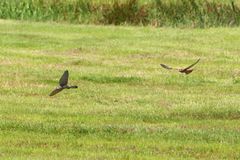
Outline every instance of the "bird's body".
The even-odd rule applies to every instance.
[[[77,88],[79,87],[77,86],[68,86],[68,80],[69,74],[67,70],[66,70],[62,76],[59,81],[59,86],[54,89],[49,95],[50,96],[52,96],[60,92],[64,89]]]
[[[194,70],[190,68],[194,67],[193,66],[197,64],[200,60],[199,58],[196,62],[185,68],[173,68],[164,64],[159,64],[164,68],[170,70],[174,69],[175,70],[176,70],[181,73],[189,74]]]
[[[194,69],[189,69],[185,70],[179,70],[180,73],[190,74],[193,70]]]

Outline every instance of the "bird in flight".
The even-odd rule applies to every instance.
[[[63,74],[59,81],[59,86],[54,89],[49,95],[50,96],[52,96],[58,93],[64,89],[77,88],[79,87],[77,86],[68,86],[68,81],[69,73],[67,69]]]
[[[173,68],[168,66],[164,64],[159,64],[164,68],[170,70],[174,69],[175,70],[176,70],[181,73],[189,74],[194,70],[190,68],[194,67],[193,66],[197,64],[200,60],[199,58],[198,60],[189,66],[184,68]]]

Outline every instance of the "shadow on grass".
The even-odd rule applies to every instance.
[[[177,75],[179,76],[174,75],[174,76],[172,75],[170,76],[164,77],[165,81],[164,79],[164,84],[167,85],[181,85],[196,86],[208,84],[216,84],[216,81],[209,79],[205,77],[193,77],[182,75]]]
[[[98,64],[92,62],[87,60],[77,60],[75,61],[74,61],[70,63],[71,65],[80,66],[97,66]]]
[[[234,78],[233,80],[233,84],[240,84],[240,78]]]
[[[118,77],[102,76],[95,75],[91,75],[89,76],[84,76],[80,78],[83,80],[88,81],[96,83],[133,83],[138,84],[142,82],[143,80],[142,78],[138,77],[123,77],[125,76]]]

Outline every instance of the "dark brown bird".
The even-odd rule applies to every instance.
[[[200,60],[199,58],[196,62],[185,68],[173,68],[168,66],[164,64],[159,64],[164,68],[170,70],[174,69],[175,70],[179,71],[181,73],[189,74],[194,70],[190,68],[194,67],[193,66],[197,64]]]
[[[67,83],[68,85],[68,81],[69,73],[67,69],[63,74],[59,81],[59,86],[54,89],[49,95],[50,96],[52,96],[58,93],[64,89],[77,88],[79,87],[77,86],[68,86]]]

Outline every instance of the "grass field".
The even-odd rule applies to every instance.
[[[36,23],[0,20],[0,149],[0,159],[126,159],[240,159],[240,36],[240,28],[179,29],[175,28],[124,27],[56,24],[54,23]],[[77,90],[65,90],[52,98],[47,95],[57,86],[59,78],[67,68],[70,73],[70,84],[80,86]],[[162,69],[159,64],[164,63],[174,66],[187,66],[198,58],[202,58],[193,73],[187,76]]]

